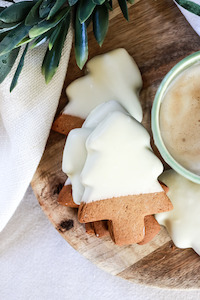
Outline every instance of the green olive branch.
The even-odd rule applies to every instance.
[[[112,0],[39,0],[35,1],[25,1],[14,3],[7,7],[0,7],[0,84],[5,79],[11,70],[19,54],[20,48],[25,44],[25,48],[22,54],[17,67],[11,84],[10,91],[12,91],[16,85],[25,61],[25,57],[28,49],[32,49],[47,41],[48,46],[42,65],[42,74],[44,75],[46,83],[49,83],[53,77],[59,65],[62,51],[71,21],[74,27],[75,35],[74,40],[76,61],[79,68],[82,69],[88,58],[88,45],[87,28],[92,22],[94,35],[99,45],[102,46],[108,30],[109,22],[109,12],[112,11]],[[128,11],[127,2],[133,3],[133,0],[117,0],[125,19],[128,19]]]

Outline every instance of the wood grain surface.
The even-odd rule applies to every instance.
[[[55,132],[51,132],[43,157],[32,181],[32,187],[44,211],[60,234],[80,253],[99,267],[110,273],[131,281],[153,286],[171,288],[200,288],[200,257],[191,249],[182,250],[175,247],[164,227],[159,234],[147,245],[135,245],[119,247],[113,244],[109,237],[100,239],[85,234],[84,225],[77,222],[77,211],[57,204],[58,194],[67,178],[61,170],[62,153],[65,141],[65,137]],[[129,9],[130,17],[129,23],[124,20],[118,8],[112,13],[108,35],[102,48],[98,46],[90,29],[89,36],[89,45],[90,59],[94,56],[122,46],[132,55],[141,70],[143,81],[143,87],[140,97],[144,113],[143,125],[150,131],[150,112],[156,91],[164,75],[179,61],[184,57],[200,49],[200,39],[181,14],[172,0],[141,0]],[[75,79],[85,74],[84,70],[80,71],[76,65],[73,50],[72,52],[67,74],[58,109],[58,113],[67,102],[65,91],[66,86]]]

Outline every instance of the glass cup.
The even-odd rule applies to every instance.
[[[163,141],[160,129],[159,123],[160,107],[165,94],[169,86],[175,79],[179,75],[185,70],[195,64],[200,63],[200,51],[199,51],[189,56],[188,56],[182,60],[172,68],[162,81],[156,94],[153,104],[151,116],[151,125],[155,144],[164,160],[168,163],[169,166],[181,175],[190,180],[196,183],[200,184],[200,176],[190,171],[185,168],[179,163],[174,159],[167,149]]]

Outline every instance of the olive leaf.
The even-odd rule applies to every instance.
[[[28,47],[29,45],[27,44],[23,52],[21,57],[17,68],[12,81],[11,84],[10,88],[10,92],[14,89],[16,85],[20,74],[24,65],[24,61],[26,53],[27,53]]]
[[[71,12],[74,12],[75,49],[75,53],[77,65],[82,69],[88,58],[88,47],[87,28],[92,20],[94,34],[96,39],[100,46],[102,45],[108,29],[109,18],[109,13],[112,9],[112,0],[39,0],[14,2],[7,0],[14,3],[8,7],[0,7],[0,56],[6,58],[2,60],[10,62],[5,65],[2,74],[0,74],[0,78],[4,78],[10,69],[15,56],[21,45],[26,45],[15,75],[13,79],[11,90],[13,89],[17,82],[20,73],[24,63],[24,60],[29,44],[31,49],[38,46],[48,40],[48,46],[42,67],[46,82],[49,82],[55,73],[59,63],[64,42],[69,26]],[[178,3],[192,12],[198,14],[200,6],[188,0],[176,0]],[[127,3],[133,3],[134,0],[118,0],[119,5],[124,16],[128,21],[128,12]],[[1,68],[2,61],[0,61]]]
[[[50,20],[45,20],[41,22],[36,25],[33,26],[29,32],[29,36],[32,38],[36,37],[44,33],[50,29],[54,27],[60,23],[63,19],[64,17],[70,13],[70,11],[69,7],[65,7],[60,11],[61,12],[52,19]]]
[[[107,8],[111,11],[113,10],[112,3],[112,1],[106,1],[105,4]]]
[[[13,66],[18,55],[19,51],[20,48],[15,48],[17,49],[14,49],[8,53],[4,54],[5,55],[0,56],[0,83],[4,82],[3,81],[9,73]]]
[[[39,8],[39,12],[40,18],[46,18],[50,12],[56,1],[57,0],[43,0]]]
[[[63,5],[65,2],[66,4],[66,0],[57,0],[52,8],[49,13],[47,19],[48,20],[54,16],[59,10]]]
[[[0,42],[4,39],[7,34],[7,32],[4,32],[0,33]]]
[[[126,20],[129,20],[128,13],[128,9],[127,5],[126,0],[118,0],[119,5],[124,16]]]
[[[62,27],[62,21],[54,30],[50,36],[49,41],[49,50],[51,50],[53,48],[54,44],[55,43],[57,39],[59,34],[60,34],[60,31]]]
[[[71,6],[75,5],[78,1],[79,0],[68,0],[69,5]]]
[[[196,14],[196,15],[200,16],[200,5],[197,4],[191,1],[185,0],[175,0],[178,4],[192,13]]]
[[[96,4],[91,0],[80,0],[80,2],[77,12],[80,23],[83,23],[84,22],[89,18],[93,11],[96,6]]]
[[[48,84],[56,72],[59,65],[60,60],[66,36],[69,28],[70,22],[70,15],[68,15],[62,22],[62,24],[61,29],[55,42],[51,50],[47,49],[47,51],[45,57],[43,61],[42,68],[42,72],[45,77],[46,84],[47,82]]]
[[[26,15],[25,24],[27,26],[32,26],[36,24],[41,20],[39,14],[39,7],[43,0],[39,0],[31,9],[27,16]]]
[[[28,43],[32,41],[34,39],[31,39],[31,38],[27,36],[28,37],[23,38],[16,46],[16,48],[23,45]]]
[[[98,5],[102,5],[105,1],[106,0],[92,0],[94,4]]]
[[[104,4],[103,6],[97,6],[93,15],[93,31],[96,39],[100,46],[102,46],[104,40],[108,29],[109,17],[109,13],[107,8]]]
[[[30,49],[32,49],[36,47],[37,47],[42,44],[48,40],[51,34],[50,32],[52,31],[51,30],[47,32],[46,32],[34,40],[34,41],[30,47]]]
[[[7,34],[0,43],[0,55],[6,54],[7,53],[11,51],[23,38],[27,36],[29,31],[31,27],[29,26],[25,26],[25,24],[23,23],[19,25]]]
[[[0,20],[6,23],[10,23],[19,22],[23,20],[30,10],[35,3],[35,1],[22,1],[24,2],[15,3],[3,10],[0,14]]]
[[[77,65],[78,65],[81,70],[87,60],[88,56],[88,45],[87,30],[87,26],[85,22],[81,23],[79,19],[78,14],[76,14],[75,27],[75,53]]]
[[[6,24],[5,22],[5,25],[1,25],[0,23],[0,33],[6,32],[11,30],[15,28],[20,24],[18,23],[12,23]]]
[[[16,25],[18,25],[22,22],[7,23],[3,23],[5,22],[0,21],[0,27],[1,29],[8,28],[12,27]]]

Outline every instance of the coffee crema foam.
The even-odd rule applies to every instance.
[[[187,69],[175,79],[166,92],[161,105],[160,112],[160,129],[163,141],[170,154],[172,155],[177,162],[190,171],[200,175],[200,63]]]

